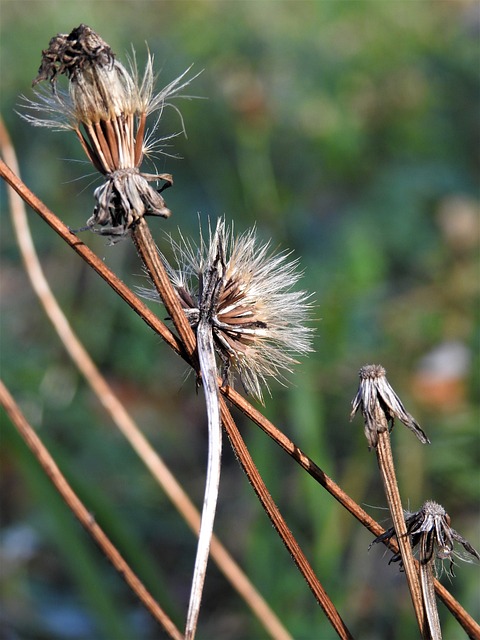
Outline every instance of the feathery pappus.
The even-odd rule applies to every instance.
[[[312,351],[312,329],[306,325],[312,306],[308,292],[292,290],[302,275],[298,268],[298,260],[289,261],[289,252],[273,254],[268,243],[259,243],[254,228],[236,237],[232,227],[228,227],[223,219],[219,219],[214,231],[209,229],[208,241],[201,235],[198,247],[182,236],[179,242],[171,241],[177,265],[174,269],[162,255],[171,280],[191,325],[195,330],[201,318],[207,318],[211,324],[215,348],[220,360],[224,383],[231,384],[236,372],[248,393],[263,402],[262,385],[268,390],[267,378],[272,377],[281,382],[285,381],[285,372],[290,372],[297,361],[295,357]],[[143,289],[142,294],[156,300],[156,293]]]

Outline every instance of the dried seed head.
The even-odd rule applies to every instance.
[[[432,563],[437,559],[450,561],[449,572],[453,576],[453,569],[454,557],[470,563],[475,559],[480,561],[480,555],[469,542],[450,526],[450,519],[443,506],[433,501],[426,501],[416,513],[405,512],[405,521],[412,548],[417,551],[420,563],[425,564]],[[393,526],[374,540],[372,544],[388,540],[396,535]],[[400,554],[395,554],[388,563],[400,561],[400,566],[402,566]],[[465,552],[455,550],[455,542],[461,543]]]
[[[106,182],[94,192],[97,204],[87,226],[95,231],[95,225],[101,226],[100,233],[111,236],[122,235],[146,214],[167,217],[171,214],[159,192],[173,183],[170,174],[146,174],[139,171],[144,154],[154,144],[145,140],[146,117],[156,111],[161,112],[171,98],[176,96],[189,82],[183,74],[154,96],[153,58],[149,56],[144,75],[140,81],[133,61],[130,72],[118,61],[108,44],[89,27],[82,24],[68,34],[59,34],[50,40],[49,47],[42,52],[42,62],[33,85],[45,80],[51,81],[49,90],[37,91],[38,102],[26,100],[26,107],[35,112],[46,112],[49,117],[43,119],[33,115],[23,116],[34,125],[62,129],[74,129],[87,156],[97,170],[105,176]],[[57,79],[62,74],[68,77],[68,94],[57,87]],[[147,183],[164,180],[164,187],[158,191]]]
[[[360,383],[358,391],[352,403],[352,410],[350,416],[351,420],[360,408],[364,417],[365,425],[365,434],[370,448],[376,448],[378,441],[378,434],[386,430],[391,431],[394,425],[395,418],[399,419],[402,423],[415,433],[416,437],[424,444],[431,442],[415,420],[405,409],[401,401],[387,380],[385,369],[380,365],[366,365],[359,370]]]
[[[262,401],[261,385],[268,387],[266,378],[270,376],[284,382],[284,371],[290,371],[296,362],[294,355],[311,352],[312,329],[305,326],[311,306],[308,293],[301,291],[291,291],[301,275],[297,269],[297,261],[289,261],[287,252],[272,256],[269,244],[258,245],[254,229],[234,238],[233,230],[226,227],[224,220],[220,218],[214,232],[210,230],[208,244],[201,238],[199,248],[195,247],[182,237],[180,243],[172,242],[178,265],[177,270],[166,264],[173,284],[193,328],[197,326],[200,319],[207,319],[211,325],[215,347],[221,361],[224,380],[230,384],[234,371],[238,374],[247,392]],[[143,291],[145,295],[156,298],[155,293]]]

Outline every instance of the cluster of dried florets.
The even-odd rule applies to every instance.
[[[42,52],[42,62],[34,86],[45,79],[50,81],[50,89],[37,92],[39,102],[25,101],[29,110],[46,112],[50,118],[40,118],[35,115],[23,116],[36,126],[44,126],[59,129],[74,129],[87,156],[94,166],[105,178],[105,183],[94,191],[97,204],[87,226],[93,229],[99,224],[102,235],[122,235],[145,215],[168,217],[170,213],[160,192],[172,183],[171,174],[141,174],[140,168],[147,145],[145,137],[147,115],[160,110],[189,83],[184,73],[158,93],[154,94],[153,58],[149,55],[143,79],[139,79],[134,63],[129,71],[118,61],[108,44],[89,27],[83,24],[68,34],[60,34],[52,38],[47,49]],[[68,79],[68,94],[57,86],[58,76],[64,74]],[[163,180],[165,185],[159,191],[148,183]]]
[[[386,377],[386,370],[380,365],[366,365],[359,370],[360,383],[358,391],[352,403],[351,419],[359,409],[364,417],[365,433],[370,448],[376,448],[378,441],[378,434],[383,431],[391,431],[394,425],[395,418],[399,420],[412,431],[423,444],[431,443],[429,439],[416,421],[406,410],[402,402],[389,383]]]
[[[411,545],[413,549],[418,551],[418,558],[421,564],[426,564],[432,562],[436,559],[450,562],[449,573],[453,575],[454,557],[465,561],[480,560],[480,555],[469,542],[450,526],[450,518],[442,505],[430,500],[425,502],[417,512],[405,512],[405,520],[407,527],[407,533],[410,537]],[[396,535],[394,528],[392,527],[376,538],[372,544],[389,540]],[[401,562],[401,557],[399,553],[390,558],[390,562]],[[462,545],[465,552],[457,551],[455,547],[456,542]]]

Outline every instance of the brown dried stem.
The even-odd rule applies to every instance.
[[[265,485],[254,463],[223,398],[221,398],[220,404],[222,421],[233,447],[239,458],[242,467],[254,489],[262,505],[309,586],[339,637],[346,640],[353,638],[338,612],[322,586],[280,513]]]
[[[28,446],[35,456],[61,496],[80,522],[128,585],[152,615],[163,627],[173,640],[182,640],[183,636],[171,620],[147,590],[97,523],[92,515],[80,500],[73,490],[38,436],[27,421],[13,398],[0,379],[0,402]]]
[[[171,283],[165,268],[160,258],[159,253],[145,218],[142,219],[132,227],[132,236],[135,246],[152,282],[157,290],[168,313],[180,337],[180,341],[183,345],[189,362],[194,369],[198,371],[196,352],[196,339]]]
[[[4,162],[0,159],[0,176],[13,187],[26,203],[30,206],[90,265],[132,308],[172,349],[188,362],[188,357],[181,343],[157,316],[115,276],[95,254],[78,239],[28,188],[8,167]],[[222,393],[248,417],[260,427],[304,469],[369,530],[376,536],[384,532],[383,528],[333,482],[307,455],[245,399],[233,389],[227,387],[220,389]],[[480,627],[448,591],[436,579],[435,588],[437,594],[471,638],[480,638]],[[394,541],[387,541],[387,546],[394,552],[398,551],[398,547]]]
[[[307,560],[280,513],[275,503],[271,497],[243,441],[223,398],[220,404],[222,416],[222,421],[239,460],[262,505],[316,598],[339,637],[346,640],[353,637],[348,630]],[[133,228],[132,235],[136,247],[163,302],[175,325],[192,363],[196,347],[196,339],[169,279],[145,219],[143,219]]]
[[[387,421],[383,410],[378,410],[376,418],[379,424],[384,424],[384,430],[378,430],[378,444],[375,449],[386,496],[395,530],[407,581],[418,625],[423,639],[429,640],[430,635],[426,618],[419,578],[413,555],[407,530],[395,472]]]

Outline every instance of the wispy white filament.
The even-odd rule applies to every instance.
[[[143,114],[147,116],[156,112],[162,112],[166,106],[175,107],[169,100],[180,97],[187,98],[182,92],[198,74],[191,78],[186,77],[191,68],[186,69],[183,73],[158,92],[154,91],[156,77],[153,71],[154,55],[148,54],[143,77],[139,75],[134,54],[130,62],[130,71],[116,58],[111,66],[95,66],[93,74],[89,69],[77,76],[74,82],[68,83],[68,92],[57,86],[52,93],[51,86],[41,86],[35,89],[36,100],[31,100],[23,96],[22,106],[32,112],[19,114],[34,126],[51,128],[55,130],[77,130],[83,124],[113,119],[124,114],[129,114],[139,116]],[[43,119],[38,113],[47,115]],[[158,118],[155,127],[160,122]],[[151,131],[150,136],[155,132]]]

